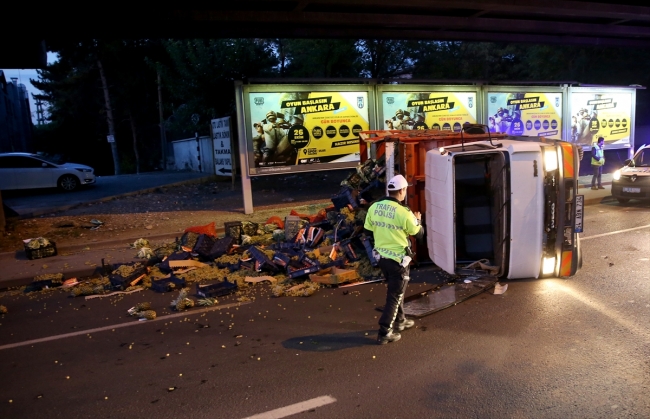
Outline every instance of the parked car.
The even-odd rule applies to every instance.
[[[625,161],[625,166],[614,172],[611,191],[613,196],[621,203],[626,203],[631,199],[650,199],[650,144],[639,147],[633,158]]]
[[[83,185],[95,184],[94,168],[85,165],[74,163],[59,163],[40,155],[27,153],[11,152],[13,153],[0,153],[0,190],[27,189],[57,187],[65,191],[72,191]]]

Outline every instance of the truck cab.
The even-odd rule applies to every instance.
[[[583,196],[577,194],[578,154],[576,146],[567,142],[536,137],[519,137],[509,136],[495,141],[481,141],[438,148],[427,151],[425,166],[425,187],[427,242],[429,257],[442,269],[453,274],[462,266],[478,260],[499,268],[498,276],[512,279],[556,276],[565,277],[574,275],[582,263],[578,232],[582,232]]]

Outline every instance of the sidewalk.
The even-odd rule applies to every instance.
[[[0,278],[0,289],[25,285],[31,283],[34,277],[38,275],[56,273],[63,273],[66,278],[91,276],[100,269],[102,258],[107,263],[124,263],[144,260],[134,258],[136,251],[128,247],[126,243],[131,243],[141,237],[123,238],[116,240],[101,242],[96,242],[91,245],[86,244],[58,247],[58,256],[33,260],[28,260],[23,251],[0,253],[0,264],[2,271]],[[614,200],[610,193],[611,185],[611,174],[607,174],[602,176],[605,189],[599,190],[591,190],[591,176],[584,176],[579,178],[579,194],[585,195],[585,205],[593,205]],[[178,236],[177,232],[155,236],[147,236],[148,240],[153,243],[173,240]],[[276,208],[276,212],[286,208],[287,212],[294,207],[310,203],[312,202],[291,202]],[[232,215],[242,214],[238,212]]]

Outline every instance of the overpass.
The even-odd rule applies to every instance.
[[[115,3],[96,4],[87,9],[62,5],[38,6],[28,10],[19,10],[15,4],[3,7],[4,16],[0,29],[4,52],[0,56],[0,68],[39,68],[45,66],[47,46],[62,38],[239,38],[332,38],[421,39],[453,41],[480,41],[613,46],[640,48],[650,47],[650,7],[637,5],[637,1],[484,0],[277,0],[254,1],[186,2],[170,6],[160,3],[145,9],[130,9],[123,6],[111,8]]]

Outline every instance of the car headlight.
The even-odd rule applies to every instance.
[[[77,168],[75,169],[81,172],[87,173],[91,173],[92,171],[92,169]]]
[[[544,152],[544,158],[545,168],[548,173],[558,168],[558,155],[556,149],[548,147]]]
[[[556,260],[555,257],[544,257],[543,261],[542,270],[542,274],[546,275],[549,274],[553,273],[555,269],[555,264]]]
[[[620,180],[621,176],[621,170],[616,170],[613,174],[612,176],[614,180]]]

